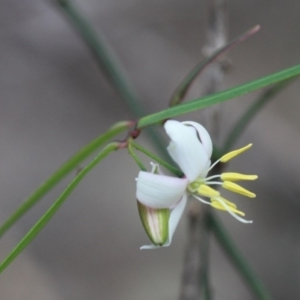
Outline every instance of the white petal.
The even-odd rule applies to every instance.
[[[187,193],[184,193],[184,194],[181,200],[174,208],[171,212],[169,220],[169,234],[168,241],[162,246],[166,247],[170,245],[172,241],[172,238],[179,222],[181,218],[185,208],[187,201],[187,197],[188,199]]]
[[[205,128],[200,124],[192,121],[184,121],[186,122],[181,122],[185,125],[189,125],[194,127],[197,131],[201,141],[202,145],[203,145],[208,156],[210,158],[212,154],[213,146],[211,138],[209,134]]]
[[[140,248],[141,250],[154,249],[160,248],[163,247],[167,247],[171,244],[172,240],[172,238],[179,222],[184,211],[187,201],[187,193],[184,193],[183,197],[182,198],[174,208],[171,212],[169,222],[169,236],[167,241],[164,245],[160,246],[151,244],[152,245],[145,245]]]
[[[142,250],[155,249],[161,248],[163,246],[159,246],[152,244],[148,245],[145,245],[139,248]]]
[[[206,178],[209,171],[210,170],[211,162],[209,159],[206,164],[203,169],[203,170],[199,175],[199,177],[204,178]]]
[[[189,181],[185,178],[183,179],[169,176],[154,174],[148,172],[140,171],[137,180],[137,185],[136,198],[143,204],[149,207],[154,208],[168,208],[174,205],[181,199],[183,194],[185,191]]]
[[[172,120],[170,120],[165,123],[165,129],[171,140],[171,141],[167,149],[170,155],[173,159],[176,162],[187,177],[190,182],[194,181],[200,174],[204,172],[204,169],[207,165],[209,158],[204,147],[198,138],[196,129],[193,127],[185,125],[180,122]]]

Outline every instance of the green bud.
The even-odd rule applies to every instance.
[[[158,209],[150,208],[144,205],[137,201],[138,209],[141,221],[146,232],[148,236],[154,245],[162,246],[168,239],[169,227],[168,222],[169,224],[170,211],[168,208],[162,209]]]

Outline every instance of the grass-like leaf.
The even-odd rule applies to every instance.
[[[300,74],[300,64],[292,67],[272,74],[264,77],[242,85],[211,95],[210,95],[181,104],[176,106],[141,118],[138,123],[139,128],[155,124],[164,120],[180,115],[197,110],[220,103],[251,92],[272,84],[294,77]]]
[[[55,214],[65,201],[71,194],[77,186],[90,171],[102,160],[109,154],[113,151],[117,150],[119,146],[119,142],[113,142],[106,146],[86,167],[81,170],[78,174],[71,182],[68,186],[60,196],[49,209],[30,230],[19,243],[3,261],[0,265],[0,274],[4,271],[25,248],[38,234],[42,230]]]
[[[276,96],[280,92],[289,86],[296,78],[294,77],[278,83],[265,91],[246,111],[238,120],[233,126],[231,131],[225,141],[223,146],[222,153],[227,153],[231,149],[233,145],[236,141],[241,135],[243,133],[247,126],[264,106]]]
[[[249,264],[247,262],[241,252],[240,252],[223,225],[216,215],[210,212],[210,222],[211,228],[218,242],[239,272],[255,296],[255,299],[260,300],[271,300],[272,298],[267,290],[264,285],[256,275]]]
[[[119,122],[112,126],[108,131],[97,138],[83,148],[77,153],[72,157],[64,164],[51,176],[30,195],[9,217],[2,225],[0,228],[0,238],[10,228],[31,208],[48,192],[58,183],[73,170],[82,162],[94,152],[100,148],[103,144],[108,142],[115,136],[123,131],[127,128],[133,123],[129,121],[125,121],[123,122]]]
[[[129,79],[129,78],[113,50],[108,44],[104,37],[97,33],[81,12],[71,0],[56,0],[62,9],[62,11],[68,18],[71,23],[86,45],[91,50],[96,62],[107,79],[110,83],[120,95],[135,118],[139,118],[146,114],[146,110],[143,106],[137,93]],[[146,128],[146,131],[153,144],[159,152],[164,158],[166,160],[170,162],[170,159],[164,147],[164,141],[160,133],[153,128]]]

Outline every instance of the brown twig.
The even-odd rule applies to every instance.
[[[188,221],[188,241],[186,247],[186,251],[183,270],[182,277],[182,283],[180,296],[179,300],[192,300],[199,299],[200,295],[200,287],[199,283],[202,270],[202,258],[200,254],[200,250],[205,240],[206,229],[205,222],[205,217],[206,215],[205,210],[210,208],[207,206],[201,206],[199,202],[194,202],[189,206]]]
[[[227,23],[226,4],[226,0],[208,0],[208,6],[209,4],[208,13],[207,36],[207,41],[205,45],[202,50],[205,57],[210,57],[218,49],[226,44],[227,40]],[[223,85],[224,77],[224,60],[222,61],[218,61],[213,64],[207,69],[205,73],[204,83],[203,95],[213,94],[221,90]],[[216,105],[205,111],[205,120],[206,126],[209,131],[213,135],[215,139],[218,137],[220,127],[221,111],[221,105]]]
[[[202,253],[203,247],[203,243],[208,243],[206,222],[206,211],[210,209],[209,207],[200,206],[200,203],[194,203],[189,207],[188,220],[189,225],[188,232],[189,232],[182,277],[180,300],[197,300],[201,298],[201,288],[200,290],[202,276],[206,271],[207,262],[202,260],[206,259]],[[224,45],[227,41],[226,10],[226,0],[209,0],[208,22],[207,31],[207,41],[203,51],[205,56],[211,56],[216,50]],[[224,75],[224,70],[221,62],[216,62],[209,67],[203,75],[206,76],[205,81],[205,87],[204,94],[210,94],[219,91],[222,87]],[[220,112],[218,107],[216,111],[214,106],[212,110],[208,114],[208,121],[206,125],[215,137],[220,129],[219,128]]]

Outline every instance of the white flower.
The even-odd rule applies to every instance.
[[[146,232],[153,244],[141,247],[141,249],[150,249],[157,248],[161,246],[165,247],[171,245],[172,238],[186,205],[187,199],[187,194],[185,191],[188,183],[188,179],[183,179],[162,175],[158,165],[153,163],[151,173],[141,171],[137,179],[137,191],[136,195],[137,199],[139,212],[142,223]],[[175,185],[177,189],[173,189]]]
[[[178,165],[185,175],[185,179],[162,175],[157,165],[153,165],[152,173],[140,171],[137,180],[137,189],[136,196],[139,203],[139,211],[145,229],[153,244],[149,246],[143,246],[142,249],[156,248],[162,246],[169,246],[173,235],[184,209],[186,204],[187,192],[203,203],[210,205],[216,209],[226,211],[239,221],[246,223],[252,223],[239,216],[244,216],[244,213],[238,210],[235,204],[222,197],[219,191],[214,189],[209,185],[220,185],[225,189],[253,198],[255,194],[243,188],[239,185],[233,182],[240,180],[253,180],[257,179],[257,175],[247,175],[236,173],[225,173],[218,175],[207,177],[208,172],[219,162],[226,162],[250,148],[252,144],[231,152],[223,156],[211,166],[212,144],[211,138],[205,128],[201,125],[193,121],[179,122],[174,120],[170,120],[165,123],[165,129],[171,141],[167,149],[171,157]],[[222,181],[215,181],[218,177]],[[209,198],[205,201],[202,197]]]

